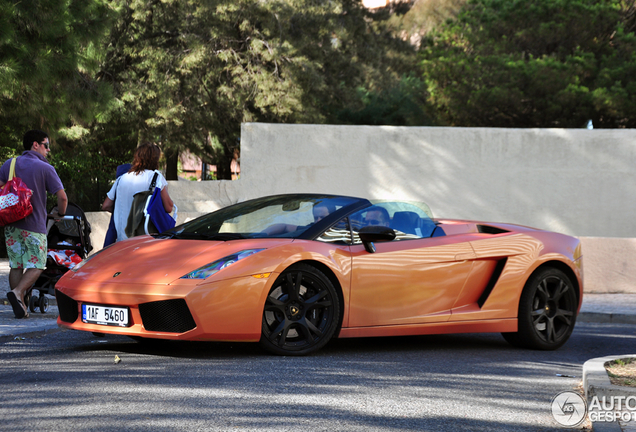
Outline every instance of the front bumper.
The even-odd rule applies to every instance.
[[[189,280],[177,285],[133,285],[108,283],[90,284],[84,283],[78,284],[68,280],[66,285],[56,287],[56,296],[59,310],[58,325],[65,328],[91,332],[176,340],[241,341],[259,341],[261,334],[262,316],[269,280],[275,280],[276,275],[272,274],[268,279],[260,279],[249,276],[214,282],[208,284],[196,285]],[[129,308],[129,325],[125,327],[102,325],[83,322],[81,310],[83,303]]]

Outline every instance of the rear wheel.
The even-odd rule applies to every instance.
[[[535,272],[526,283],[520,300],[518,318],[518,331],[514,333],[502,333],[503,337],[513,345],[527,348],[545,350],[554,350],[563,345],[569,338],[574,328],[578,306],[577,297],[574,286],[569,278],[561,271],[552,267]]]
[[[306,355],[323,347],[333,336],[338,326],[340,315],[340,300],[336,290],[331,282],[321,271],[307,264],[299,264],[288,269],[278,277],[268,295],[263,312],[261,344],[264,348],[271,352],[282,355]]]

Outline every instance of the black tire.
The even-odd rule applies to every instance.
[[[503,337],[512,345],[526,348],[542,350],[553,350],[559,348],[568,340],[575,326],[578,304],[577,296],[573,283],[562,271],[554,268],[547,268],[536,271],[529,279],[525,286],[520,299],[518,317],[518,331],[514,333],[502,333]]]
[[[279,355],[305,355],[313,352],[325,346],[333,336],[339,324],[341,310],[340,299],[337,292],[332,283],[323,273],[314,267],[306,264],[298,264],[286,270],[278,277],[268,295],[263,312],[261,344],[266,350]]]
[[[38,303],[39,305],[40,312],[44,314],[48,311],[49,307],[49,300],[44,294],[40,294]]]
[[[38,302],[38,297],[32,296],[31,292],[25,296],[25,305],[28,305],[29,308],[32,313],[38,312],[37,311],[39,307]]]

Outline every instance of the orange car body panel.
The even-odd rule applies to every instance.
[[[128,307],[131,324],[127,328],[84,323],[80,316],[73,324],[57,319],[60,326],[76,330],[168,339],[232,341],[259,341],[265,300],[277,277],[292,264],[303,261],[312,262],[331,277],[342,295],[343,305],[341,327],[338,337],[388,336],[466,332],[516,332],[519,299],[525,282],[538,267],[549,262],[569,270],[579,294],[579,309],[582,299],[583,287],[580,243],[574,237],[513,225],[488,223],[502,232],[480,233],[476,222],[439,220],[447,236],[420,239],[375,243],[376,253],[368,253],[362,245],[340,245],[307,240],[281,239],[262,239],[219,241],[157,239],[147,236],[137,237],[114,245],[107,253],[97,255],[77,273],[69,272],[57,282],[56,289],[75,300],[80,308],[82,303]],[[197,327],[184,333],[150,332],[144,328],[139,311],[139,304],[166,299],[185,299]],[[207,279],[181,279],[186,273],[227,255],[251,248],[265,249],[220,271]]]

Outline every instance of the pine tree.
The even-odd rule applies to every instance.
[[[110,98],[109,88],[93,78],[97,64],[100,42],[108,25],[109,9],[103,0],[26,0],[18,1],[0,0],[0,115],[3,120],[3,128],[0,132],[0,137],[5,145],[14,143],[17,137],[30,128],[42,128],[55,136],[59,134],[77,138],[87,131],[82,125],[92,120]]]

